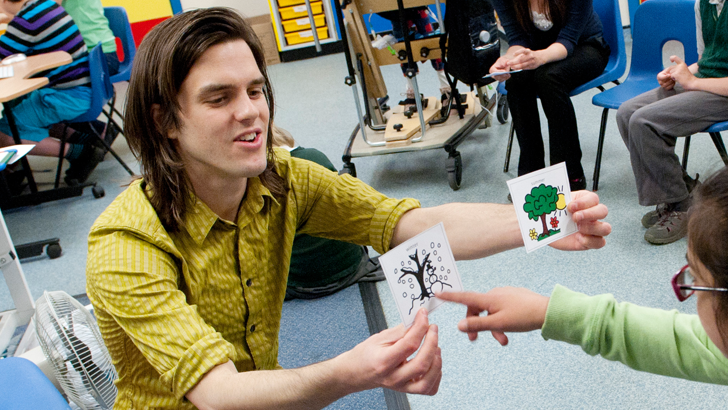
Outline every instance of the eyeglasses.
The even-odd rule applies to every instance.
[[[695,291],[713,291],[728,292],[728,289],[724,288],[705,287],[693,286],[694,278],[691,272],[689,265],[684,265],[673,277],[671,281],[673,289],[678,300],[682,302],[689,298]]]

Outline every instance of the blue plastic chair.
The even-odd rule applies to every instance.
[[[126,11],[123,7],[104,7],[104,13],[109,23],[109,26],[115,37],[119,38],[121,44],[124,57],[119,66],[119,72],[110,78],[112,84],[125,81],[129,81],[136,52],[136,47],[128,17]],[[110,119],[123,134],[122,128],[113,119],[113,113],[116,113],[123,121],[123,115],[115,108],[116,98],[115,92],[109,103],[109,107]]]
[[[701,132],[708,133],[717,149],[722,160],[727,167],[728,165],[728,154],[720,133],[722,131],[728,130],[728,121],[716,123]],[[684,145],[682,164],[683,168],[687,169],[688,156],[691,136],[687,136]]]
[[[111,77],[111,84],[123,81],[129,81],[133,62],[136,52],[136,48],[131,28],[126,11],[123,7],[104,7],[104,13],[109,23],[109,26],[113,33],[121,42],[123,52],[124,56],[124,60],[120,62],[119,68],[119,72]]]
[[[0,360],[0,409],[27,410],[47,409],[52,410],[70,410],[71,408],[59,391],[45,375],[38,366],[26,359],[18,357],[9,357]]]
[[[603,73],[594,79],[578,87],[571,91],[570,96],[575,96],[585,91],[593,88],[597,88],[601,91],[605,91],[603,85],[611,82],[618,85],[620,77],[625,73],[627,60],[621,17],[619,6],[619,0],[593,0],[593,7],[602,22],[603,28],[603,37],[610,47],[611,50],[608,62]],[[512,124],[510,130],[506,156],[503,172],[508,172],[513,140],[514,130]],[[507,93],[503,82],[498,84],[498,92],[505,97]]]
[[[114,89],[111,83],[106,60],[100,44],[92,49],[89,53],[89,66],[91,81],[92,98],[90,108],[83,114],[70,121],[66,121],[66,124],[71,125],[75,123],[85,123],[97,120],[103,112],[107,118],[107,128],[109,125],[109,114],[103,111],[104,106],[110,101],[114,93]],[[63,159],[63,152],[65,145],[65,131],[62,133],[61,146],[55,182],[55,188],[59,188]],[[105,147],[125,169],[132,176],[136,175],[134,173],[105,141],[102,135],[97,135],[100,141]]]
[[[593,190],[597,191],[608,113],[608,109],[618,109],[623,102],[659,86],[656,77],[659,72],[663,70],[663,46],[669,41],[674,40],[683,43],[685,62],[689,65],[698,61],[696,38],[694,0],[650,0],[643,3],[637,8],[634,18],[632,55],[630,71],[624,83],[593,97],[592,103],[603,108],[597,155],[593,179]],[[720,134],[711,135],[725,162],[725,151]],[[687,154],[684,150],[683,165],[686,166]],[[689,148],[689,137],[685,146]]]

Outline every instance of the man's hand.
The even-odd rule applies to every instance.
[[[509,64],[509,58],[506,56],[500,56],[496,61],[490,68],[489,73],[510,71]],[[502,75],[493,76],[492,78],[500,82],[506,81],[510,78],[510,74],[504,74]]]
[[[406,393],[432,395],[437,394],[442,374],[442,363],[441,352],[438,346],[438,330],[436,325],[428,325],[427,313],[426,309],[420,309],[412,326],[408,330],[402,325],[381,332],[372,336],[349,351],[333,360],[343,360],[343,366],[350,373],[345,375],[354,385],[354,391],[383,387]],[[407,359],[419,349],[415,357]]]
[[[442,362],[436,325],[428,325],[426,309],[420,309],[412,326],[407,330],[402,325],[381,332],[372,336],[352,349],[330,360],[295,369],[265,370],[238,372],[232,360],[214,367],[185,395],[199,409],[226,408],[263,409],[287,410],[320,409],[348,394],[378,387],[384,387],[408,393],[433,395],[437,393],[442,374]],[[410,358],[419,349],[415,357]]]
[[[578,232],[561,239],[549,245],[554,248],[562,250],[579,250],[598,249],[602,247],[607,243],[604,237],[611,233],[611,225],[601,220],[607,216],[608,212],[607,207],[599,202],[598,194],[585,190],[572,192],[572,200],[567,207],[567,211],[571,213],[573,221],[577,223]]]
[[[490,331],[495,339],[503,346],[507,345],[508,339],[504,332],[525,332],[539,329],[543,326],[550,297],[543,296],[526,289],[520,288],[504,287],[502,288],[495,288],[484,294],[473,292],[451,292],[435,293],[436,297],[442,300],[459,303],[467,306],[466,318],[458,322],[458,330],[467,333],[470,340],[475,341],[480,331]],[[487,312],[487,316],[481,316],[481,312]]]

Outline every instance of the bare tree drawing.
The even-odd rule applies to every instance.
[[[418,296],[414,292],[411,297],[412,303],[409,313],[411,313],[416,301],[419,300],[421,306],[425,301],[434,296],[434,292],[432,291],[432,287],[435,283],[439,283],[443,286],[453,287],[451,285],[443,281],[443,276],[438,277],[436,267],[431,263],[430,258],[431,253],[427,253],[423,248],[422,253],[424,257],[421,263],[419,260],[419,254],[416,248],[415,253],[407,256],[416,263],[416,270],[409,267],[402,267],[401,270],[403,273],[398,280],[399,283],[406,283],[405,277],[409,275],[413,276],[419,286],[420,295]],[[448,279],[445,275],[444,279]]]

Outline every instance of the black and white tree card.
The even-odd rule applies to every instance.
[[[446,236],[443,224],[439,224],[406,241],[383,255],[379,259],[403,321],[406,327],[411,326],[418,310],[423,306],[430,312],[445,302],[436,298],[433,293],[443,291],[462,291],[463,289],[452,252]]]
[[[526,251],[531,252],[546,245],[576,232],[578,228],[566,208],[571,199],[571,193],[565,164],[564,162],[507,181],[517,216]]]

